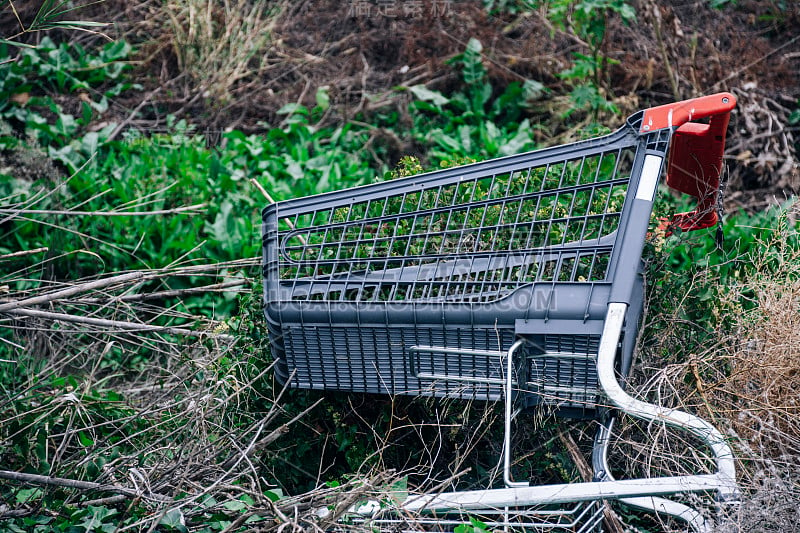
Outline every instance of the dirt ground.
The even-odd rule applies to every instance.
[[[113,22],[108,35],[126,38],[138,47],[134,76],[145,89],[131,92],[114,104],[115,117],[142,129],[159,131],[167,114],[187,117],[213,142],[223,130],[237,128],[253,133],[280,122],[276,110],[290,101],[313,106],[317,88],[327,86],[332,107],[323,120],[332,123],[407,104],[407,96],[392,89],[421,83],[446,93],[458,87],[460,75],[447,61],[463,50],[471,37],[482,42],[484,61],[496,92],[512,81],[537,80],[550,89],[546,97],[530,110],[531,123],[546,125],[544,143],[557,143],[564,128],[558,117],[569,89],[556,74],[570,66],[575,53],[588,53],[589,48],[575,33],[551,24],[546,7],[514,13],[488,14],[481,1],[429,0],[311,0],[275,2],[267,46],[259,64],[220,93],[203,86],[203,74],[188,72],[179,33],[190,20],[174,19],[175,5],[192,4],[187,0],[169,2],[109,0],[89,7],[82,15]],[[800,168],[797,155],[798,127],[789,125],[789,115],[800,106],[800,3],[777,0],[739,0],[714,10],[708,0],[675,3],[664,0],[633,0],[637,21],[626,26],[617,16],[610,17],[602,48],[606,56],[619,62],[608,69],[608,96],[625,113],[666,102],[725,90],[733,92],[740,101],[728,133],[728,206],[755,210],[800,190]],[[33,2],[15,2],[23,21],[33,13]],[[0,18],[0,26],[6,33],[16,22],[6,11]],[[220,6],[214,16],[224,24],[231,15]],[[239,9],[252,5],[251,0],[225,0]],[[99,41],[99,37],[81,35],[83,42]]]

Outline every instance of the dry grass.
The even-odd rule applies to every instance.
[[[0,440],[17,451],[20,438],[36,444],[25,457],[8,453],[0,477],[16,476],[23,485],[42,486],[51,493],[56,485],[69,487],[63,504],[73,509],[94,505],[135,505],[148,511],[124,530],[149,531],[169,512],[187,523],[200,524],[211,515],[226,517],[239,528],[247,518],[258,517],[260,531],[291,531],[324,530],[357,501],[382,498],[395,476],[387,472],[366,472],[337,488],[325,486],[274,502],[267,496],[274,487],[265,476],[264,461],[281,445],[280,441],[316,404],[295,415],[287,414],[281,401],[283,391],[269,387],[271,367],[244,356],[247,339],[220,323],[149,305],[143,285],[164,276],[214,280],[226,265],[205,265],[161,271],[137,271],[104,279],[78,280],[55,288],[45,285],[36,290],[12,291],[19,279],[9,280],[0,310],[3,342],[11,346],[13,357],[0,363],[25,369],[13,385],[6,380],[0,394]],[[0,516],[11,517],[37,513],[36,502],[9,507],[0,503]],[[244,497],[253,500],[245,511],[229,506]],[[31,470],[54,476],[44,480],[23,477]],[[327,516],[319,517],[318,509],[329,509]]]
[[[284,6],[284,2],[270,2],[266,0],[170,0],[160,5],[158,14],[168,21],[169,31],[160,34],[169,37],[178,63],[178,70],[192,82],[203,97],[225,102],[230,101],[232,88],[244,80],[257,76],[263,68],[272,38],[275,22]]]
[[[706,388],[705,395],[715,414],[729,421],[739,440],[738,450],[743,464],[741,481],[749,496],[726,525],[726,531],[789,531],[800,521],[800,251],[786,246],[786,235],[778,234],[769,247],[770,253],[754,259],[759,273],[735,288],[748,306],[737,312],[736,302],[729,302],[729,307],[736,317],[736,327],[725,340],[723,355],[728,357],[729,369],[726,378]],[[732,299],[737,293],[733,291],[727,296]]]
[[[741,276],[723,286],[717,285],[716,277],[710,269],[700,270],[686,290],[694,291],[703,286],[714,285],[716,302],[708,326],[676,319],[682,305],[692,305],[683,300],[666,314],[648,317],[648,322],[664,326],[655,339],[643,344],[643,371],[639,373],[634,390],[654,403],[676,406],[699,414],[729,436],[738,461],[738,480],[743,496],[740,505],[725,507],[716,531],[788,531],[794,529],[800,518],[800,315],[800,251],[795,220],[800,204],[795,203],[789,212],[775,219],[771,237],[753,247],[755,251],[736,259],[748,265]],[[678,432],[653,426],[642,427],[629,420],[617,445],[621,456],[617,462],[639,475],[670,475],[713,471],[713,466],[701,444]],[[666,297],[655,290],[650,298]],[[704,329],[702,336],[689,334]],[[700,344],[690,339],[703,338]]]
[[[224,278],[229,269],[256,270],[259,258],[216,264],[193,264],[65,281],[49,279],[47,248],[0,255],[0,401],[0,518],[48,515],[51,504],[67,515],[92,505],[128,509],[118,517],[124,531],[151,531],[166,514],[198,527],[212,516],[231,522],[231,532],[253,517],[262,531],[301,531],[326,528],[359,499],[380,499],[396,476],[389,472],[363,472],[335,489],[324,485],[274,502],[269,497],[276,478],[270,470],[270,460],[284,446],[290,429],[300,436],[309,411],[317,404],[288,413],[283,400],[284,390],[272,387],[271,366],[247,328],[260,328],[260,306],[252,304],[253,315],[223,322],[190,313],[187,308],[168,305],[176,298],[210,296],[235,289],[246,298],[255,282],[252,278],[234,286]],[[0,221],[23,221],[34,215],[30,204],[3,197]],[[13,487],[40,487],[45,492],[30,501],[14,501]],[[162,216],[182,216],[182,209],[160,212]],[[323,518],[318,513],[320,508],[330,510]],[[101,218],[109,213],[84,213]],[[241,510],[242,497],[251,503]]]

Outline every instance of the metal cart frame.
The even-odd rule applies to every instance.
[[[722,433],[695,415],[642,402],[625,393],[625,380],[632,364],[643,299],[641,256],[662,168],[667,167],[667,185],[698,198],[697,210],[673,216],[672,225],[685,231],[713,226],[718,220],[716,208],[726,129],[736,98],[724,93],[642,110],[630,117],[622,128],[606,136],[456,168],[277,203],[263,209],[265,308],[278,379],[292,387],[378,393],[442,396],[505,402],[504,488],[415,496],[400,506],[401,511],[428,514],[441,527],[450,513],[464,510],[498,517],[491,523],[505,527],[513,523],[544,530],[597,531],[601,526],[596,503],[587,507],[580,503],[613,500],[680,518],[701,532],[707,526],[700,514],[688,506],[662,497],[682,493],[715,492],[722,501],[736,498],[734,457]],[[606,461],[612,418],[603,417],[592,457],[597,482],[536,486],[511,479],[511,423],[518,409],[540,407],[565,417],[598,418],[606,401],[625,414],[688,431],[708,445],[717,466],[715,473],[660,478],[613,480]],[[541,518],[554,506],[566,506],[560,513],[570,519]],[[535,506],[546,506],[534,519]]]

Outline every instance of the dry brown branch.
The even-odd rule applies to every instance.
[[[172,334],[206,338],[211,337],[226,341],[234,341],[235,337],[225,334],[217,334],[205,331],[197,331],[185,328],[166,326],[160,326],[149,324],[89,317],[28,309],[12,309],[4,312],[15,315],[35,317],[58,321],[97,326],[112,331],[161,332]]]
[[[25,299],[3,303],[0,303],[0,312],[9,312],[22,307],[30,307],[52,302],[60,299],[64,299],[81,293],[88,292],[116,285],[140,280],[144,277],[144,273],[138,271],[110,277],[90,282],[80,283],[59,291]]]
[[[47,252],[49,248],[43,247],[39,248],[31,249],[27,250],[23,250],[16,252],[0,255],[0,260],[23,257],[34,254]]]
[[[560,432],[559,438],[576,467],[583,481],[588,482],[593,480],[594,476],[592,468],[580,450],[572,435],[566,432]],[[603,503],[604,524],[608,531],[612,533],[625,533],[625,527],[608,502]]]
[[[170,209],[146,211],[91,211],[69,210],[58,210],[8,209],[0,208],[0,214],[11,215],[17,216],[22,214],[27,215],[58,215],[81,216],[143,216],[168,215],[186,213],[195,213],[207,206],[205,204],[197,204]]]
[[[171,502],[173,499],[159,494],[144,493],[125,487],[70,479],[2,470],[0,470],[0,479],[4,479],[29,484],[55,486],[80,490],[85,491],[110,492],[129,497],[139,497],[156,501],[167,502]]]
[[[248,284],[248,280],[238,280],[212,284],[199,287],[131,294],[127,294],[120,296],[112,296],[101,298],[83,298],[78,300],[74,300],[73,303],[86,304],[96,304],[109,302],[111,300],[128,303],[158,299],[171,298],[213,292],[219,292],[243,286]]]

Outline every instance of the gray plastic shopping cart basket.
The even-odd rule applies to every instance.
[[[717,224],[716,206],[727,123],[736,98],[723,93],[639,111],[615,132],[602,137],[445,170],[272,204],[263,210],[265,311],[278,379],[292,387],[372,393],[439,396],[505,402],[505,488],[418,496],[400,506],[406,512],[415,511],[442,526],[457,512],[477,513],[499,526],[514,523],[541,530],[598,531],[602,527],[599,500],[610,499],[679,517],[701,531],[706,525],[694,509],[661,496],[690,492],[714,492],[728,500],[736,494],[733,455],[719,431],[693,415],[640,402],[625,393],[623,384],[631,366],[643,300],[641,256],[662,167],[667,167],[667,184],[698,199],[697,210],[672,217],[672,225],[688,231]],[[539,486],[510,479],[510,423],[517,409],[541,406],[564,417],[597,417],[602,405],[613,406],[627,414],[686,429],[709,445],[718,466],[713,474],[613,481],[605,463],[611,423],[601,424],[592,456],[597,482]]]

